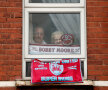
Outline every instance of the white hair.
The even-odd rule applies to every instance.
[[[60,35],[59,36],[61,35],[62,37],[63,33],[64,32],[58,31],[54,31],[56,32],[53,32],[51,36],[52,38],[56,35]]]

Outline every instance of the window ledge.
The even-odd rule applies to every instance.
[[[16,80],[15,83],[16,86],[56,86],[54,85],[59,86],[63,86],[61,85],[66,86],[79,85],[92,86],[93,86],[93,81],[89,80],[84,80],[83,83],[55,83],[51,84],[53,83],[47,84],[49,83],[43,84],[31,84],[30,81],[22,80]]]

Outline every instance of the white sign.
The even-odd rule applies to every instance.
[[[69,46],[70,47],[62,46],[64,47],[60,46],[40,46],[34,45],[30,45],[29,48],[29,53],[33,55],[38,54],[80,54],[80,47],[78,46],[73,47]]]

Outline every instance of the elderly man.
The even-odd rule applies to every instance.
[[[56,31],[52,33],[51,37],[52,41],[51,40],[52,44],[62,44],[61,41],[61,37],[63,34],[64,33],[60,31]]]
[[[43,40],[44,36],[44,31],[42,27],[36,27],[34,31],[34,35],[33,38],[35,42],[36,43],[41,44],[45,44],[47,43]]]

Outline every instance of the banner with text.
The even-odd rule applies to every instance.
[[[32,60],[31,67],[31,83],[61,83],[65,82],[63,83],[68,82],[82,82],[81,68],[80,64],[80,60],[78,59],[63,59],[59,61],[53,62],[47,63],[49,62],[41,62],[41,61],[37,59],[33,59],[35,60]]]
[[[38,54],[80,54],[80,47],[78,46],[67,47],[65,46],[42,46],[30,45],[29,48],[29,53],[33,55]]]

